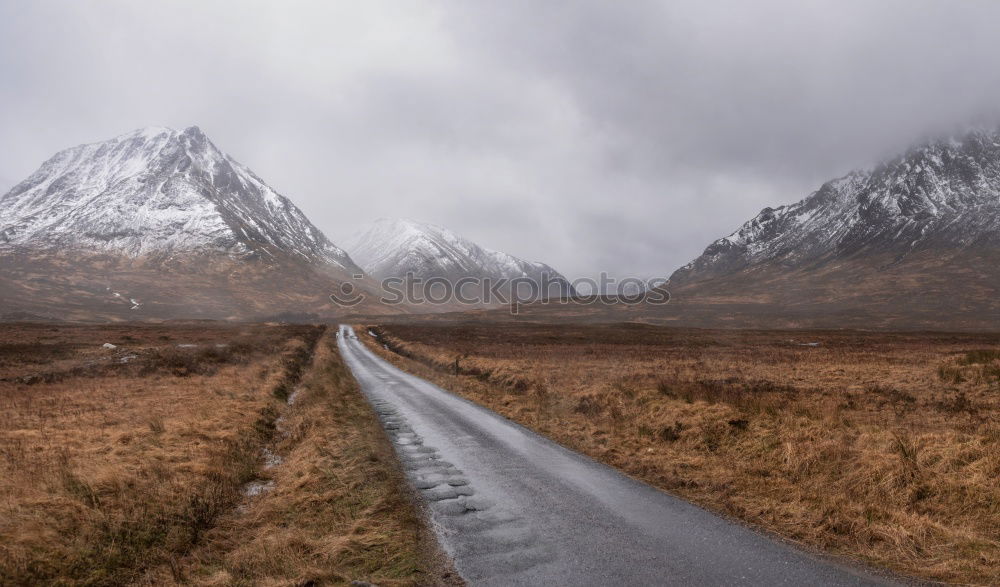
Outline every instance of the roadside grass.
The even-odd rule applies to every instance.
[[[193,549],[218,516],[240,500],[240,487],[255,475],[260,447],[270,437],[279,407],[268,391],[284,379],[286,368],[281,361],[300,356],[295,350],[309,347],[319,334],[318,328],[261,328],[257,344],[238,359],[221,350],[210,360],[198,349],[187,353],[172,347],[141,349],[142,357],[130,363],[98,362],[86,377],[30,378],[31,383],[0,382],[0,500],[6,508],[0,523],[0,583],[118,585],[138,580],[144,569]],[[93,367],[91,353],[82,351],[68,372]],[[173,363],[160,360],[165,356],[183,355],[184,373],[180,377]],[[221,330],[223,336],[237,333]]]
[[[336,584],[367,577],[381,584],[456,583],[437,555],[395,470],[391,450],[327,337],[319,326],[186,324],[163,325],[0,325],[0,456],[0,584],[109,585],[183,583],[218,584]],[[285,457],[283,465],[274,466],[273,452]],[[248,498],[248,488],[256,486],[262,494]]]
[[[269,448],[282,462],[262,472],[274,485],[272,490],[245,500],[243,505],[227,514],[206,536],[202,545],[173,567],[162,567],[146,579],[153,584],[176,582],[210,585],[326,585],[362,581],[379,585],[461,584],[437,549],[436,540],[420,518],[390,446],[378,422],[340,358],[331,335],[320,341],[312,367],[295,391],[294,401],[279,421],[277,433]]]
[[[1000,337],[983,335],[886,334],[835,332],[697,331],[635,325],[591,326],[527,324],[437,324],[370,327],[380,338],[360,337],[376,352],[403,367],[631,475],[714,510],[822,550],[927,579],[974,584],[1000,584]]]

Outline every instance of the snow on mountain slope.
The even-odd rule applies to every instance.
[[[988,247],[995,248],[1000,242],[1000,131],[978,130],[959,137],[927,143],[870,170],[858,171],[827,183],[799,203],[764,210],[733,233],[709,245],[701,256],[672,274],[670,282],[675,286],[728,275],[753,267],[768,264],[790,269],[867,256],[889,257],[891,265],[902,262],[910,255],[920,252]]]
[[[403,219],[379,219],[353,236],[346,245],[353,259],[375,278],[404,277],[409,273],[424,279],[439,277],[453,280],[464,277],[499,279],[528,278],[539,283],[546,274],[550,280],[561,284],[561,295],[568,295],[572,288],[564,277],[546,264],[526,261],[505,253],[484,248],[442,227]]]
[[[39,250],[94,251],[136,257],[166,257],[186,251],[215,251],[238,257],[270,257],[276,253],[333,264],[337,269],[358,270],[346,253],[332,244],[290,201],[273,190],[251,171],[218,149],[196,126],[181,131],[154,127],[135,131],[107,141],[62,150],[0,199],[0,247]]]

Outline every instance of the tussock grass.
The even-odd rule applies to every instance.
[[[293,404],[282,416],[272,448],[284,461],[265,473],[275,484],[273,490],[251,499],[225,517],[206,537],[202,546],[172,567],[165,566],[146,577],[149,583],[179,582],[210,585],[243,585],[248,584],[303,585],[342,584],[360,580],[380,585],[457,584],[458,578],[442,564],[433,538],[418,516],[390,447],[375,417],[337,353],[332,336],[321,340],[312,368],[305,374]]]
[[[46,345],[45,337],[58,338],[70,350],[57,356],[66,364],[41,363],[43,367],[68,375],[50,379],[33,377],[24,382],[8,379],[0,383],[0,500],[5,509],[0,521],[0,584],[65,584],[118,585],[140,580],[145,570],[183,555],[201,543],[204,533],[242,498],[241,486],[257,474],[261,446],[272,436],[279,405],[270,392],[287,378],[288,362],[303,357],[297,351],[317,336],[315,327],[216,329],[198,333],[203,344],[211,344],[211,352],[183,351],[134,338],[132,351],[141,358],[132,363],[120,363],[98,344],[104,337],[83,341],[83,335],[108,334],[95,327],[49,331],[41,334],[7,326],[11,337],[37,338],[27,344]],[[257,340],[254,345],[237,351],[216,347],[248,334]],[[185,336],[185,330],[160,329]],[[8,372],[24,367],[16,364]]]
[[[433,324],[374,327],[380,338],[362,337],[372,349],[403,367],[614,467],[707,507],[828,552],[844,555],[924,578],[976,584],[1000,584],[1000,337],[988,335],[880,334],[837,332],[698,331],[633,325],[587,326],[529,324]],[[822,343],[803,347],[791,338]]]
[[[160,585],[165,584],[244,585],[320,585],[366,580],[382,585],[453,584],[460,582],[443,561],[411,501],[382,430],[338,357],[333,340],[315,326],[179,324],[171,325],[90,326],[0,325],[7,346],[0,348],[0,584]],[[246,489],[254,484],[270,489],[250,498]],[[102,348],[108,340],[120,348]],[[286,399],[298,391],[293,406]]]

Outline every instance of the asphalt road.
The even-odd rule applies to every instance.
[[[710,513],[558,445],[486,409],[398,369],[370,352],[348,326],[338,332],[340,351],[393,442],[410,481],[429,506],[431,519],[442,546],[452,556],[458,572],[472,585],[856,585],[889,584],[890,580],[825,560]]]

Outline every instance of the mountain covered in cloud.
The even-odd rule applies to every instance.
[[[107,141],[70,148],[56,154],[29,177],[0,198],[0,260],[6,270],[0,285],[0,297],[13,306],[50,315],[66,312],[78,317],[247,317],[279,312],[312,314],[336,311],[327,297],[334,287],[361,271],[344,251],[332,244],[297,207],[244,166],[217,148],[196,126],[180,131],[164,128],[144,128]]]
[[[978,130],[956,137],[925,143],[873,168],[854,172],[829,182],[800,202],[776,208],[766,208],[731,234],[710,244],[701,256],[673,273],[668,285],[675,298],[694,303],[712,302],[776,304],[802,316],[838,315],[849,321],[864,316],[855,324],[971,328],[1000,322],[997,299],[1000,289],[1000,131]]]
[[[439,278],[453,281],[463,278],[489,279],[495,281],[502,279],[524,279],[539,284],[552,284],[547,292],[552,297],[573,295],[573,290],[567,279],[557,271],[544,263],[527,261],[506,253],[485,248],[443,227],[402,219],[379,219],[358,232],[345,243],[345,247],[358,264],[370,275],[378,279],[414,277],[422,279]]]

